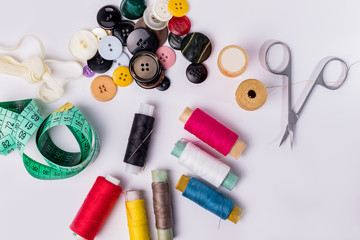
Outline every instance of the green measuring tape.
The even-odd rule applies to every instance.
[[[95,132],[80,111],[70,103],[67,103],[44,119],[41,115],[37,106],[34,100],[29,99],[25,100],[0,103],[0,152],[5,155],[16,149],[20,152],[26,169],[33,177],[45,180],[50,180],[68,178],[80,173],[90,163],[95,160],[99,153],[100,147],[99,140]],[[57,147],[51,139],[47,130],[60,125],[65,125],[71,132],[79,144],[80,152],[67,152]],[[25,146],[29,139],[36,131],[36,146],[49,166],[40,163],[27,156],[24,152]]]

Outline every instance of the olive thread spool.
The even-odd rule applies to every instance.
[[[156,223],[157,232],[158,236],[158,240],[173,240],[173,218],[172,211],[171,198],[169,186],[168,181],[167,170],[160,169],[158,170],[152,170],[152,180],[153,200],[153,204]]]
[[[187,106],[179,118],[179,120],[185,124],[184,129],[188,131],[221,153],[225,156],[228,154],[232,156],[237,160],[246,148],[246,143],[238,139],[238,135],[216,120],[198,108],[194,111]],[[219,145],[225,146],[225,148],[221,147],[221,149],[216,141],[225,143]],[[197,131],[196,128],[201,128],[202,132]],[[201,116],[201,120],[197,119]],[[231,139],[228,138],[231,137]]]
[[[148,221],[146,212],[145,201],[142,192],[137,190],[126,191],[126,208],[128,224],[130,240],[150,240],[150,234],[148,226]]]
[[[148,149],[153,129],[155,118],[153,117],[154,107],[153,105],[146,104],[142,103],[140,106],[139,113],[135,114],[132,126],[126,151],[124,161],[126,164],[125,171],[133,174],[137,174],[141,171],[145,164]]]
[[[195,178],[190,178],[184,175],[183,174],[176,186],[177,190],[181,191],[183,196],[191,200],[200,206],[209,211],[213,213],[219,217],[224,220],[227,219],[236,224],[239,220],[243,214],[243,210],[237,206],[235,204],[233,201],[208,186]]]
[[[107,175],[106,178],[99,176],[96,180],[94,184],[83,203],[72,223],[70,226],[70,228],[73,232],[76,239],[83,240],[93,240],[101,228],[116,202],[120,195],[122,191],[121,187],[119,185],[121,181],[115,178],[110,175]]]
[[[217,188],[222,186],[231,191],[235,185],[238,180],[238,177],[230,172],[231,168],[227,165],[201,149],[190,142],[184,141],[178,141],[170,154],[178,158],[178,163],[185,167],[205,180]]]

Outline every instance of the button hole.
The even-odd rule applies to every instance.
[[[147,64],[146,62],[146,66],[149,66],[148,62]]]
[[[146,67],[146,71],[149,71],[151,69],[147,68]]]
[[[143,69],[142,67],[141,71],[145,71],[144,67]]]

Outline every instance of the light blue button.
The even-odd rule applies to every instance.
[[[99,41],[98,48],[99,53],[104,59],[109,60],[114,60],[120,57],[123,51],[123,47],[122,44],[119,39],[113,36],[105,36]]]
[[[110,75],[112,75],[116,68],[123,66],[129,67],[130,58],[129,57],[124,51],[120,56],[120,57],[114,60],[113,61],[112,67],[109,69],[107,73]]]

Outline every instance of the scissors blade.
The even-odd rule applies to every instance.
[[[290,141],[291,149],[293,149],[294,136],[294,132],[291,130],[288,131],[290,136]]]
[[[289,134],[289,130],[287,125],[286,130],[283,136],[279,146],[280,147],[287,138]]]

